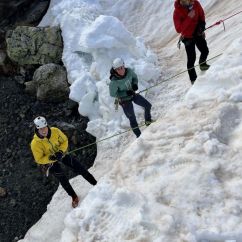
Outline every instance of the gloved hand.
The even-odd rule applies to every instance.
[[[134,91],[138,90],[138,88],[137,84],[133,84],[132,87],[132,88]]]
[[[49,160],[56,161],[57,159],[58,158],[54,155],[56,154],[52,155],[50,155],[49,158]]]
[[[59,151],[55,153],[55,156],[58,161],[62,159],[63,155],[63,151],[59,150]]]
[[[206,22],[205,21],[201,21],[200,23],[199,21],[199,27],[202,33],[203,32],[205,31]]]
[[[127,90],[126,92],[128,96],[132,96],[136,93],[132,90]]]
[[[205,28],[206,23],[204,21],[200,21],[202,22],[199,22],[195,30],[194,35],[195,36],[203,36],[204,38],[205,32],[204,34]]]

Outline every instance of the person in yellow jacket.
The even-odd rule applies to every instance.
[[[83,176],[90,184],[94,185],[98,184],[96,180],[81,164],[77,159],[65,153],[67,152],[68,146],[68,139],[66,135],[59,129],[55,127],[49,127],[45,118],[41,116],[34,118],[35,129],[35,133],[31,143],[31,149],[36,163],[42,166],[43,170],[45,170],[48,177],[49,172],[55,176],[58,179],[62,186],[68,194],[68,195],[72,197],[72,205],[74,208],[78,205],[79,199],[77,195],[70,184],[68,178],[66,177],[60,164],[61,163],[73,169],[77,173]]]

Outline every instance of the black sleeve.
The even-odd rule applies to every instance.
[[[202,32],[205,31],[206,22],[204,21],[200,21],[198,24],[199,27]]]
[[[137,84],[133,84],[132,87],[133,91],[139,90],[138,89],[138,85]]]

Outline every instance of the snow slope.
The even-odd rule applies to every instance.
[[[94,167],[89,170],[98,178],[98,185],[93,188],[80,177],[76,177],[71,181],[80,196],[82,201],[77,209],[71,209],[69,199],[61,187],[59,188],[40,221],[29,230],[22,242],[63,241],[153,241],[157,242],[180,241],[242,241],[242,207],[241,203],[242,173],[241,147],[242,129],[241,121],[242,81],[242,14],[225,21],[226,29],[225,33],[221,24],[206,32],[210,52],[209,58],[221,54],[218,58],[211,61],[212,66],[205,74],[197,70],[199,78],[191,88],[187,73],[181,75],[143,93],[153,105],[152,114],[157,121],[143,130],[139,140],[130,132],[98,144],[98,153]],[[70,98],[78,102],[80,113],[88,115],[91,121],[88,126],[88,131],[94,134],[99,139],[127,129],[129,125],[121,110],[115,113],[113,103],[108,93],[108,77],[112,59],[121,55],[127,64],[137,72],[140,80],[139,91],[169,78],[184,70],[186,65],[186,55],[184,49],[178,50],[176,46],[178,36],[175,32],[172,21],[173,1],[139,0],[125,0],[76,1],[70,0],[60,1],[54,0],[41,25],[60,24],[65,44],[63,58],[71,85]],[[219,0],[201,0],[207,16],[207,26],[234,13],[242,10],[242,2]],[[142,122],[142,109],[136,108],[138,120]]]

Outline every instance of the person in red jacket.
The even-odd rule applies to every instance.
[[[184,43],[187,55],[187,67],[189,76],[192,84],[194,83],[197,77],[196,71],[194,67],[196,56],[195,45],[201,53],[199,61],[201,71],[207,70],[210,66],[206,62],[209,51],[205,37],[205,16],[203,8],[197,0],[176,0],[174,5],[175,7],[173,15],[173,18],[176,31],[181,34],[181,41]]]

